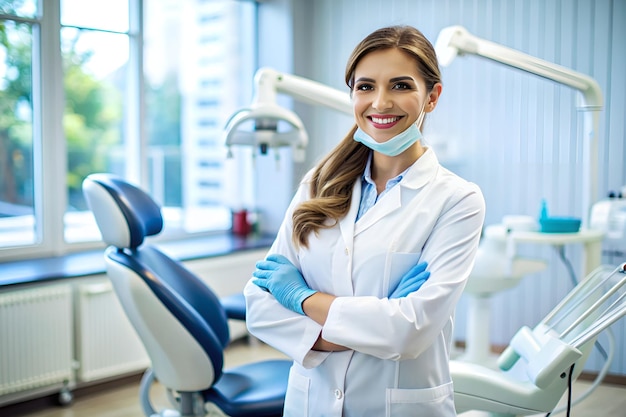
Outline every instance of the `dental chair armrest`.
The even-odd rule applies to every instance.
[[[546,341],[545,337],[537,337],[547,333],[551,330],[542,324],[540,324],[533,330],[526,326],[519,329],[508,346],[507,346],[498,359],[498,365],[500,369],[508,372],[522,356],[528,361],[534,355],[541,350],[541,344]]]
[[[510,346],[515,353],[526,362],[526,373],[530,380],[538,387],[544,389],[546,388],[582,356],[582,352],[569,344],[561,340],[556,333],[549,331],[544,333],[542,329],[538,329],[534,332],[524,325],[515,335],[511,341]],[[503,365],[507,365],[511,362],[515,355],[508,351],[506,357],[501,357]]]

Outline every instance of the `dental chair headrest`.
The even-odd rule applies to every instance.
[[[143,242],[145,237],[158,234],[163,229],[163,221],[160,208],[149,195],[139,188],[112,174],[91,174],[83,181],[83,192],[88,205],[93,213],[104,242],[108,245],[112,245],[119,248],[128,248],[133,249],[139,247]]]

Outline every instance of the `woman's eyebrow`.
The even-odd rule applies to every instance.
[[[413,77],[409,76],[398,76],[400,77],[395,77],[390,79],[390,82],[407,81],[405,80],[414,81]]]
[[[413,77],[409,76],[400,76],[392,78],[391,78],[388,83],[392,83],[400,81],[415,81]],[[356,78],[355,83],[362,82],[374,83],[376,82],[374,79],[366,77],[361,77],[357,79]]]

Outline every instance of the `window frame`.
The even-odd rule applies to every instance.
[[[66,176],[67,170],[67,149],[63,125],[64,109],[64,84],[63,61],[61,50],[61,0],[38,0],[36,17],[32,18],[9,16],[1,17],[31,24],[33,37],[32,59],[33,129],[33,161],[35,242],[27,245],[0,247],[0,263],[8,261],[59,256],[66,254],[103,248],[104,244],[100,241],[86,242],[66,242],[65,237],[65,219],[68,201]],[[148,152],[148,139],[145,133],[145,118],[143,56],[143,0],[129,0],[129,86],[126,98],[133,100],[128,109],[128,119],[138,121],[125,126],[125,137],[138,139],[125,141],[126,152],[131,155],[137,155],[137,163],[126,164],[125,179],[145,187],[149,178],[147,158]],[[181,230],[154,240],[182,240],[225,233],[221,231],[187,233]],[[257,4],[254,0],[245,0]]]

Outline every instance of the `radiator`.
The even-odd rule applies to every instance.
[[[79,365],[77,376],[79,382],[87,382],[109,377],[142,371],[148,367],[150,362],[141,342],[127,318],[113,290],[111,283],[107,280],[101,282],[82,284],[78,286],[77,315],[77,358]]]
[[[28,390],[38,389],[52,385],[67,384],[73,380],[73,339],[72,290],[70,285],[62,284],[0,293],[0,396]]]

